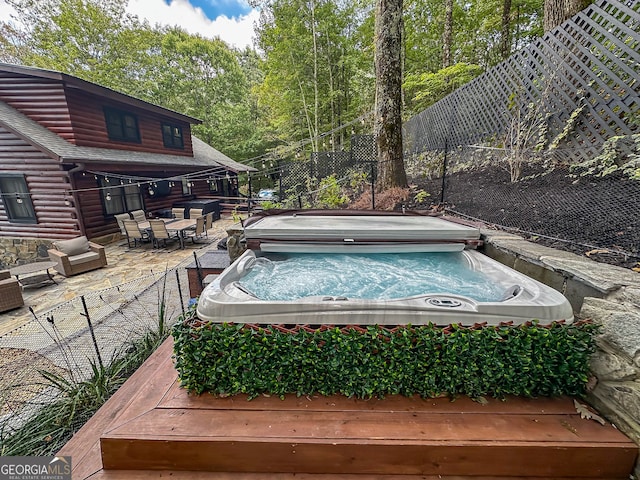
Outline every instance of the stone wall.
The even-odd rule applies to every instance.
[[[26,239],[14,238],[0,238],[0,269],[6,269],[14,266],[41,260],[48,259],[48,255],[47,251],[51,246],[53,240],[45,239],[36,239],[30,238]]]
[[[244,231],[241,223],[235,223],[227,229],[227,249],[231,262],[235,261],[238,258],[242,255],[246,249],[246,242],[244,239]]]
[[[640,446],[640,274],[627,269],[596,262],[584,257],[531,243],[515,235],[489,230],[481,230],[485,243],[483,250],[487,255],[560,291],[566,296],[572,305],[577,318],[590,319],[601,325],[602,329],[597,339],[598,350],[592,357],[591,368],[594,380],[590,386],[587,400],[613,424]],[[635,477],[640,479],[640,462],[635,469]]]

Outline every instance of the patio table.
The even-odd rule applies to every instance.
[[[181,248],[184,248],[184,231],[194,228],[196,224],[196,219],[182,219],[166,218],[156,219],[161,220],[165,223],[166,227],[169,232],[174,231],[178,231],[180,239],[180,244]],[[143,222],[138,222],[138,226],[141,230],[145,230],[151,233],[151,226],[148,220]]]
[[[36,262],[17,266],[9,269],[12,276],[13,274],[23,287],[30,286],[38,287],[48,283],[58,284],[57,283],[49,271],[49,269],[55,266],[57,262],[49,261],[43,261],[41,262]],[[30,274],[37,274],[24,277],[21,280],[20,275],[28,275]],[[39,274],[37,273],[43,271],[46,273]]]
[[[196,219],[180,219],[166,222],[166,226],[167,230],[172,231],[178,231],[180,238],[181,248],[184,248],[184,232],[191,229],[195,228],[196,224]]]

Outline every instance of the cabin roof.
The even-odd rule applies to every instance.
[[[64,164],[75,163],[108,163],[134,165],[180,166],[210,168],[220,167],[235,172],[253,172],[258,170],[253,167],[236,162],[219,151],[192,135],[193,157],[176,155],[151,153],[125,150],[77,146],[68,142],[53,132],[28,117],[4,102],[0,101],[0,124],[17,135]]]
[[[43,69],[35,67],[15,65],[0,62],[0,71],[5,72],[58,81],[62,83],[66,88],[74,88],[105,98],[130,105],[171,118],[193,124],[202,124],[201,120],[131,96],[77,77],[57,71]]]

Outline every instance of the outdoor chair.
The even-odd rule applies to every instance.
[[[48,250],[48,255],[50,260],[57,263],[53,268],[59,273],[66,277],[75,275],[107,266],[106,252],[104,246],[89,241],[85,235],[67,240],[61,240],[53,242],[52,248]]]
[[[126,237],[126,230],[124,226],[124,220],[128,220],[132,217],[127,213],[122,213],[124,214],[118,214],[114,215],[120,229],[122,235]]]
[[[24,305],[24,301],[22,295],[22,288],[18,280],[12,277],[9,270],[0,271],[0,312],[4,312]]]
[[[189,218],[192,219],[194,219],[203,216],[203,209],[192,208],[190,209],[189,210]]]
[[[144,210],[136,210],[131,212],[131,216],[135,221],[139,223],[142,222],[146,222],[147,220]]]
[[[205,215],[205,234],[208,238],[208,229],[209,231],[212,227],[213,221],[213,213],[209,213]]]
[[[124,220],[123,222],[125,227],[127,239],[127,243],[130,248],[132,240],[134,243],[134,247],[137,246],[138,242],[142,245],[143,242],[152,240],[149,234],[146,230],[140,229],[138,222],[134,220]]]
[[[157,220],[149,220],[154,247],[159,248],[159,242],[162,240],[164,243],[165,248],[168,240],[176,240],[180,242],[182,247],[182,238],[179,231],[171,231],[167,230],[165,222],[159,219]]]
[[[176,219],[184,219],[185,213],[185,209],[183,208],[172,208],[171,213],[172,211],[172,217]]]
[[[185,238],[191,238],[194,244],[196,243],[196,239],[202,238],[205,234],[205,217],[201,216],[196,218],[196,224],[194,230],[185,230],[184,232]]]

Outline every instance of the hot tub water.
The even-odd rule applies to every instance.
[[[460,295],[481,302],[501,301],[505,293],[505,286],[499,284],[483,272],[473,270],[467,257],[462,252],[442,253],[309,254],[299,253],[272,255],[258,258],[244,267],[247,273],[239,282],[240,286],[260,300],[275,301],[295,300],[313,296],[335,296],[353,299],[375,299],[388,300],[430,294]]]

